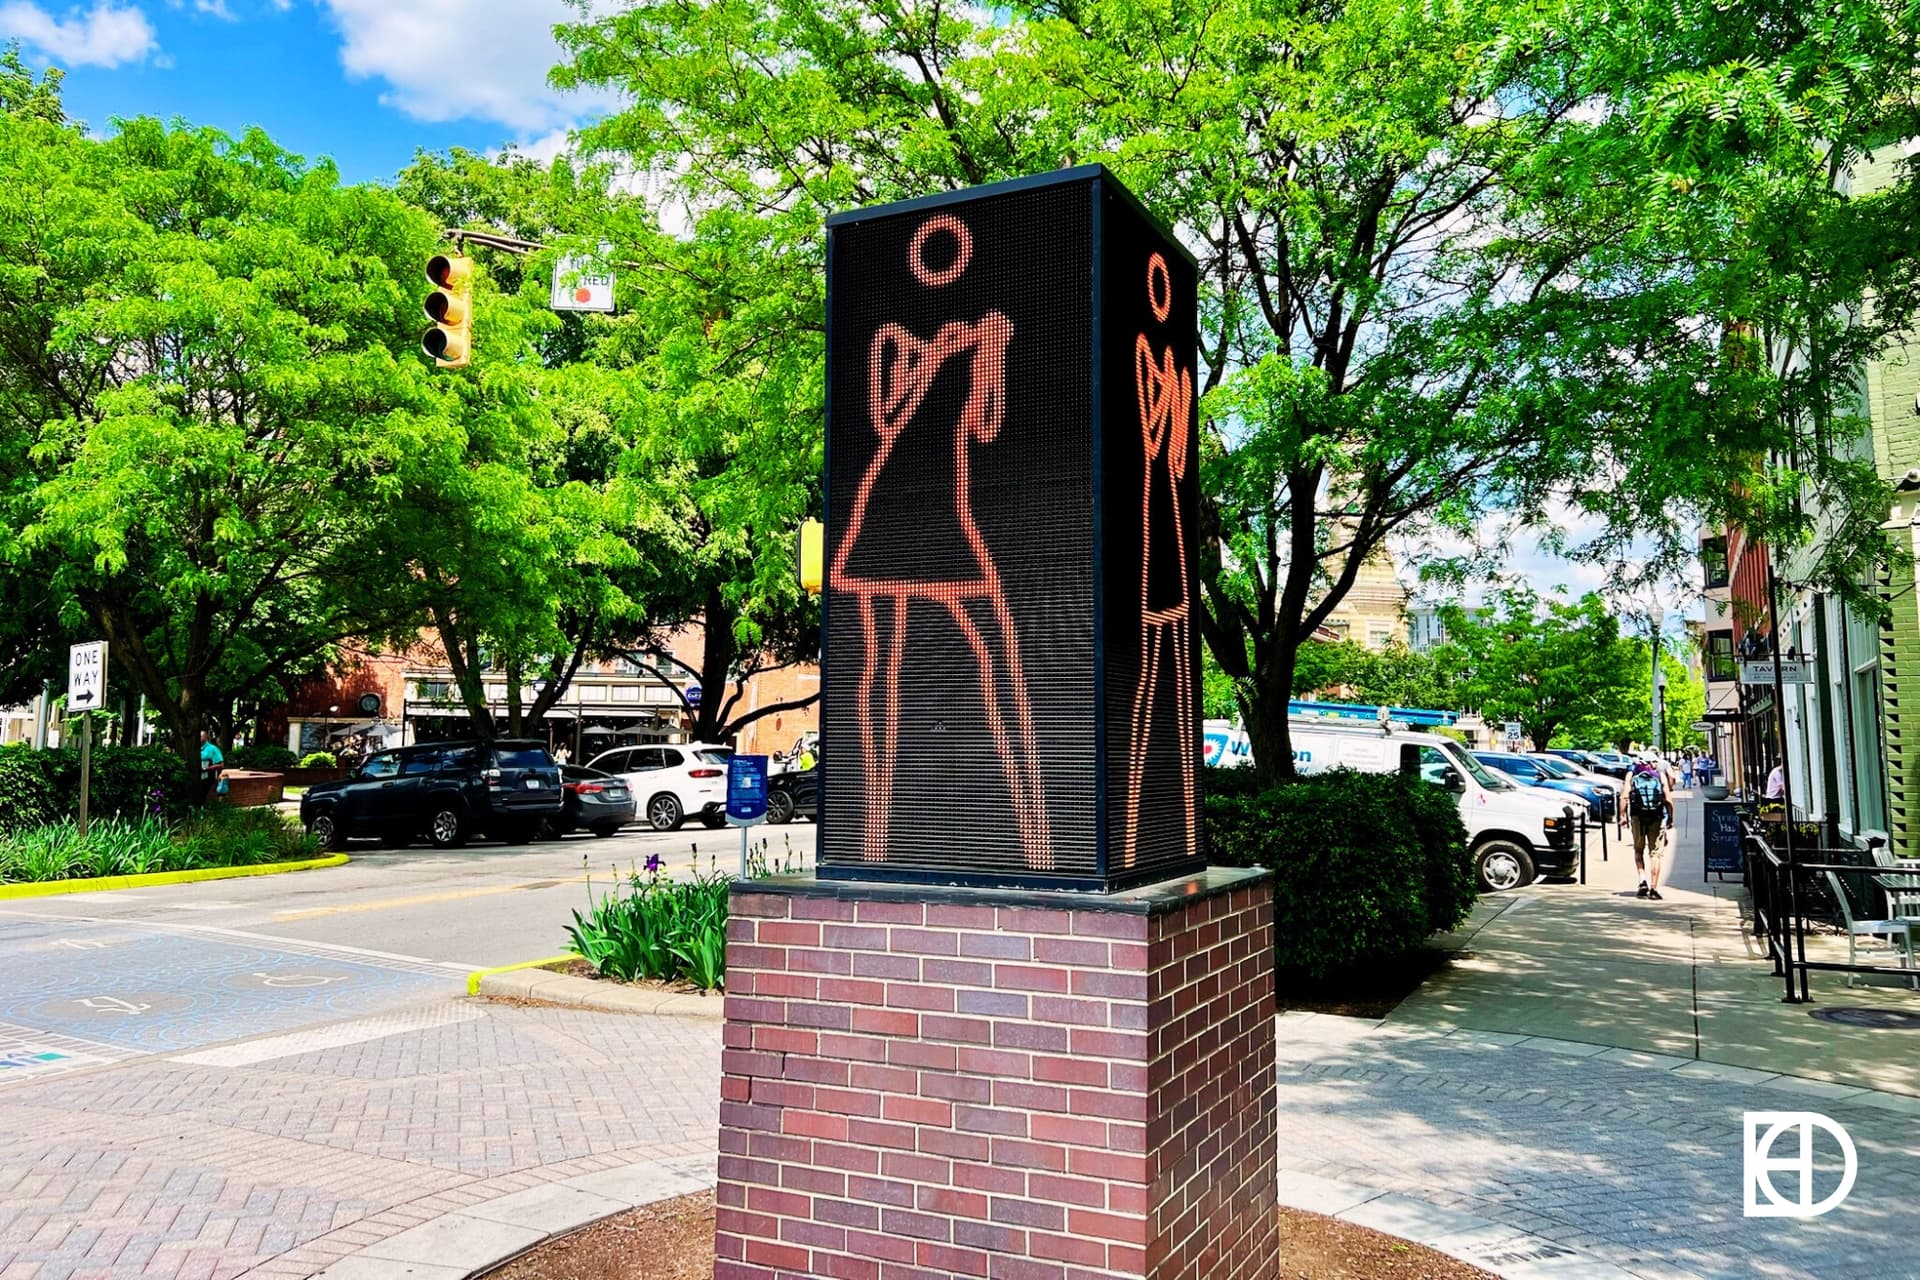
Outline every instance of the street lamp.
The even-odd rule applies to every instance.
[[[1664,608],[1656,602],[1650,608],[1652,663],[1652,694],[1653,746],[1656,754],[1664,755],[1663,671],[1660,663],[1665,612]]]

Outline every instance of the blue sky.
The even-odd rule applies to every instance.
[[[387,179],[421,148],[491,150],[511,141],[542,155],[557,150],[566,130],[604,109],[605,102],[556,95],[543,81],[560,54],[550,35],[552,25],[576,16],[562,0],[51,0],[0,0],[0,42],[18,40],[29,63],[65,68],[68,112],[103,133],[113,116],[177,116],[232,132],[260,124],[281,144],[312,159],[331,155],[348,181]]]

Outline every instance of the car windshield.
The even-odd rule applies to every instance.
[[[541,768],[550,766],[552,762],[545,748],[537,746],[503,746],[495,747],[496,767],[505,768]]]
[[[1577,772],[1570,764],[1561,759],[1550,757],[1536,757],[1535,761],[1544,772],[1557,779],[1565,779],[1575,777]]]
[[[1517,785],[1498,771],[1490,769],[1475,759],[1457,744],[1449,742],[1442,746],[1449,759],[1486,789],[1498,791],[1517,789]]]
[[[708,748],[694,751],[695,756],[705,763],[723,765],[728,763],[733,753],[731,749],[723,748]]]

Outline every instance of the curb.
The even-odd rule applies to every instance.
[[[704,996],[674,992],[648,986],[619,984],[551,972],[537,966],[556,962],[551,959],[469,974],[468,994],[481,997],[502,997],[604,1012],[697,1018],[720,1022],[724,1017],[725,1000],[720,995]]]
[[[1511,1280],[1651,1280],[1693,1280],[1690,1274],[1663,1267],[1655,1276],[1629,1270],[1547,1238],[1462,1211],[1443,1208],[1408,1196],[1369,1188],[1309,1174],[1280,1171],[1278,1200],[1281,1207],[1317,1214],[1415,1243]]]
[[[467,975],[467,995],[472,996],[479,994],[484,979],[499,974],[539,968],[578,959],[577,953],[567,952],[542,959],[519,962],[514,964],[476,970]]]
[[[0,886],[0,901],[171,885],[281,874],[341,866],[351,861],[347,854],[335,854],[320,858],[240,867],[197,869],[136,875],[6,884]]]
[[[630,1165],[582,1175],[494,1198],[428,1220],[346,1256],[316,1274],[312,1280],[464,1280],[485,1275],[542,1244],[631,1209],[711,1189],[717,1180],[717,1154]]]

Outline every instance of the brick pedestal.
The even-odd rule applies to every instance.
[[[947,1280],[963,1276],[1008,1280],[1269,1280],[1276,1275],[1275,1103],[1271,893],[1263,873],[1215,870],[1196,878],[1114,895],[913,888],[789,878],[736,886],[729,935],[716,1280]]]

